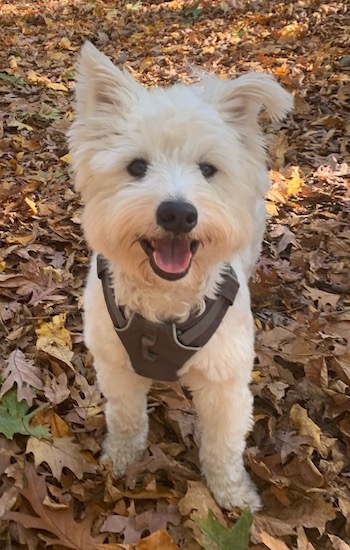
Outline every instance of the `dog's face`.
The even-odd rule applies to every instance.
[[[264,143],[257,123],[258,111],[265,105],[273,119],[278,119],[291,108],[292,98],[268,75],[249,74],[234,81],[225,81],[212,77],[204,77],[202,85],[189,87],[178,85],[165,89],[146,90],[134,81],[129,74],[118,69],[88,42],[82,50],[77,85],[77,116],[69,134],[77,186],[85,203],[83,224],[86,237],[91,248],[117,264],[122,271],[154,284],[193,282],[212,267],[227,260],[249,241],[252,232],[255,199],[263,190],[265,163]]]

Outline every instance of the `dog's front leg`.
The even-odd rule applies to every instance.
[[[105,440],[103,457],[110,457],[113,462],[113,472],[116,477],[124,475],[127,466],[140,459],[147,445],[148,426],[147,403],[147,394],[150,382],[132,372],[128,367],[115,369],[113,377],[107,376],[107,371],[111,372],[111,366],[98,364],[95,362],[99,385],[107,400],[105,411],[107,427],[107,435]]]
[[[253,399],[249,388],[241,382],[236,380],[230,380],[223,382],[215,382],[202,378],[200,384],[196,385],[196,389],[192,388],[194,403],[196,407],[199,419],[201,431],[201,441],[200,456],[203,474],[206,478],[208,486],[212,492],[218,504],[225,509],[231,509],[235,506],[242,508],[248,506],[253,510],[260,508],[260,500],[254,485],[244,467],[243,460],[243,453],[245,446],[245,437],[252,424],[252,405]]]

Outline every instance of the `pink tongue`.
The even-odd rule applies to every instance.
[[[158,239],[153,242],[154,251],[153,252],[153,259],[157,266],[163,271],[167,273],[181,273],[187,270],[190,264],[192,256],[190,249],[190,241],[177,239],[165,239]]]

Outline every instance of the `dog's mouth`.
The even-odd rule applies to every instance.
[[[167,280],[174,281],[183,278],[189,271],[193,257],[197,250],[200,242],[196,240],[182,239],[178,237],[167,237],[150,240],[144,239],[139,240],[141,246],[149,258],[151,267],[157,275]]]

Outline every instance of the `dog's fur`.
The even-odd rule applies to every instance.
[[[105,443],[105,454],[112,458],[116,475],[123,475],[127,466],[140,457],[147,445],[148,422],[146,404],[150,380],[139,376],[132,369],[128,355],[115,332],[104,301],[101,285],[96,273],[96,253],[102,254],[108,261],[113,278],[116,302],[154,322],[172,318],[184,320],[196,309],[203,310],[205,297],[214,298],[225,262],[230,262],[238,276],[240,287],[237,297],[209,342],[182,367],[180,381],[191,390],[201,429],[200,461],[207,483],[220,506],[230,509],[235,506],[258,509],[260,500],[243,464],[245,437],[252,425],[252,397],[249,387],[254,357],[254,330],[247,282],[259,254],[265,223],[264,195],[268,188],[264,142],[257,120],[260,109],[265,106],[274,122],[283,117],[292,108],[292,97],[269,75],[251,73],[234,80],[221,80],[213,76],[203,76],[199,85],[187,86],[179,84],[166,89],[158,88],[147,90],[137,83],[126,70],[122,71],[87,42],[82,49],[77,78],[77,114],[69,135],[76,185],[84,201],[83,226],[88,244],[94,252],[84,298],[86,343],[93,355],[99,385],[107,400],[106,415],[108,433]],[[186,237],[200,242],[187,274],[178,280],[169,281],[156,274],[150,265],[149,258],[140,244],[140,239],[161,239],[167,236],[156,220],[156,211],[160,203],[169,200],[186,200],[198,210],[198,223]],[[146,174],[140,179],[131,177],[126,169],[132,159],[145,158],[149,164]],[[211,163],[218,171],[206,180],[198,166],[202,163]]]

